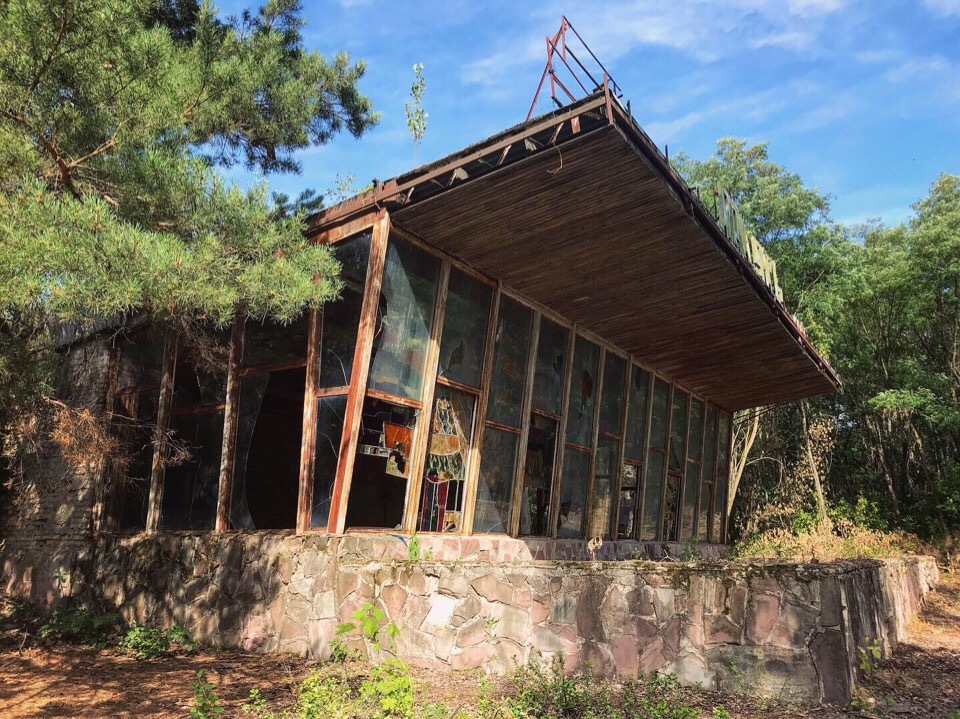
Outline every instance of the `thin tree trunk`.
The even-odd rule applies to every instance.
[[[818,512],[821,523],[826,524],[827,520],[825,501],[820,474],[813,453],[810,437],[809,427],[806,410],[806,401],[801,401],[800,406],[804,432],[804,441],[806,456],[814,483],[818,507]]]
[[[743,447],[739,457],[734,463],[733,470],[731,474],[727,500],[727,510],[728,516],[732,509],[734,501],[747,461],[750,451],[758,435],[760,420],[761,408],[753,410],[754,413],[752,422],[745,435]]]

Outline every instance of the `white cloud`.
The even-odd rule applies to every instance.
[[[936,14],[942,16],[960,15],[960,0],[923,0],[923,4],[927,9]]]
[[[950,63],[941,56],[935,56],[910,58],[886,74],[887,79],[895,83],[899,83],[911,80],[927,78],[938,75],[946,70],[950,69]]]
[[[805,49],[813,44],[815,38],[812,34],[800,31],[783,31],[756,38],[750,41],[749,45],[754,48],[773,47],[781,47],[785,49],[797,51]]]

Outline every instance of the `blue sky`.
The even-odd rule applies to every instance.
[[[335,186],[337,175],[355,174],[358,184],[391,177],[414,167],[414,152],[403,111],[417,61],[424,63],[428,125],[416,164],[431,161],[524,120],[545,62],[544,36],[554,34],[564,12],[620,84],[636,118],[657,143],[702,159],[711,153],[718,138],[731,135],[769,143],[771,159],[799,173],[806,183],[832,196],[833,217],[846,223],[878,218],[891,225],[909,218],[911,204],[924,195],[939,172],[960,173],[960,0],[668,0],[614,0],[590,3],[459,0],[336,0],[305,3],[307,46],[327,54],[342,49],[368,62],[368,72],[360,86],[383,116],[379,126],[359,140],[343,135],[329,145],[302,152],[303,175],[268,177],[271,188],[294,193],[307,186],[322,190]],[[231,13],[252,3],[235,0],[220,3],[221,12]],[[237,170],[231,176],[245,184],[252,177]],[[551,108],[546,98],[539,105],[542,112]]]

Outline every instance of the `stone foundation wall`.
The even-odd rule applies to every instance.
[[[420,538],[424,550],[419,559],[408,560],[405,540],[397,535],[210,535],[103,537],[96,544],[90,573],[82,579],[90,598],[120,608],[130,621],[185,625],[200,641],[257,651],[283,651],[318,658],[328,655],[338,625],[367,603],[380,607],[401,631],[397,641],[384,640],[387,649],[410,662],[446,670],[479,668],[506,672],[516,663],[559,655],[570,672],[588,663],[607,676],[624,676],[657,669],[674,673],[685,683],[736,692],[748,691],[804,701],[847,702],[856,683],[857,650],[867,636],[878,638],[886,654],[905,636],[906,627],[937,578],[936,564],[928,557],[807,564],[730,562],[569,561],[586,551],[581,542],[555,543],[552,558],[534,559],[546,552],[545,545],[503,538]],[[361,639],[347,635],[348,645],[371,652]]]

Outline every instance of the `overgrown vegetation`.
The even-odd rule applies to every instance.
[[[299,0],[265,0],[264,6],[224,18],[210,2],[197,0],[9,0],[0,16],[0,243],[0,449],[11,471],[25,453],[58,436],[67,456],[86,466],[104,454],[84,444],[80,453],[72,426],[97,429],[68,406],[51,407],[47,402],[58,386],[56,344],[64,327],[82,332],[118,316],[142,313],[177,324],[195,317],[221,326],[239,312],[286,321],[335,297],[339,291],[338,266],[327,249],[307,242],[302,232],[305,210],[320,207],[316,193],[308,191],[296,198],[277,196],[272,204],[263,183],[245,190],[222,181],[217,168],[239,165],[270,173],[298,171],[297,150],[327,143],[344,131],[360,137],[378,118],[357,86],[366,68],[342,52],[328,58],[304,48]]]
[[[188,651],[194,649],[196,645],[189,633],[184,629],[175,625],[165,628],[157,628],[140,625],[134,625],[127,632],[123,639],[118,645],[121,650],[131,654],[137,659],[152,659],[173,652],[184,650]]]
[[[359,684],[344,667],[332,665],[313,671],[298,687],[293,707],[279,712],[273,710],[259,689],[253,689],[243,711],[258,719],[354,719],[359,717],[374,719],[696,719],[700,712],[688,705],[676,677],[656,672],[618,683],[599,679],[589,670],[573,676],[566,676],[559,658],[546,665],[532,663],[517,668],[513,675],[513,691],[498,694],[482,676],[478,677],[480,692],[478,701],[457,706],[426,702],[419,696],[405,664],[395,657],[373,668]],[[730,718],[725,707],[715,707],[712,714],[718,719]]]
[[[737,453],[732,481],[738,500],[733,508],[733,528],[757,548],[757,537],[772,532],[824,537],[796,520],[812,516],[838,534],[841,555],[851,540],[850,524],[872,531],[900,530],[940,543],[960,528],[960,176],[944,174],[935,180],[928,195],[914,205],[915,216],[906,224],[888,228],[876,222],[850,227],[831,219],[829,197],[803,184],[800,176],[769,160],[767,146],[729,138],[720,141],[713,157],[700,161],[681,155],[676,162],[689,181],[708,196],[710,188],[726,188],[738,204],[748,226],[777,262],[780,280],[791,311],[803,320],[814,343],[827,355],[845,382],[842,394],[738,414],[736,425]]]

